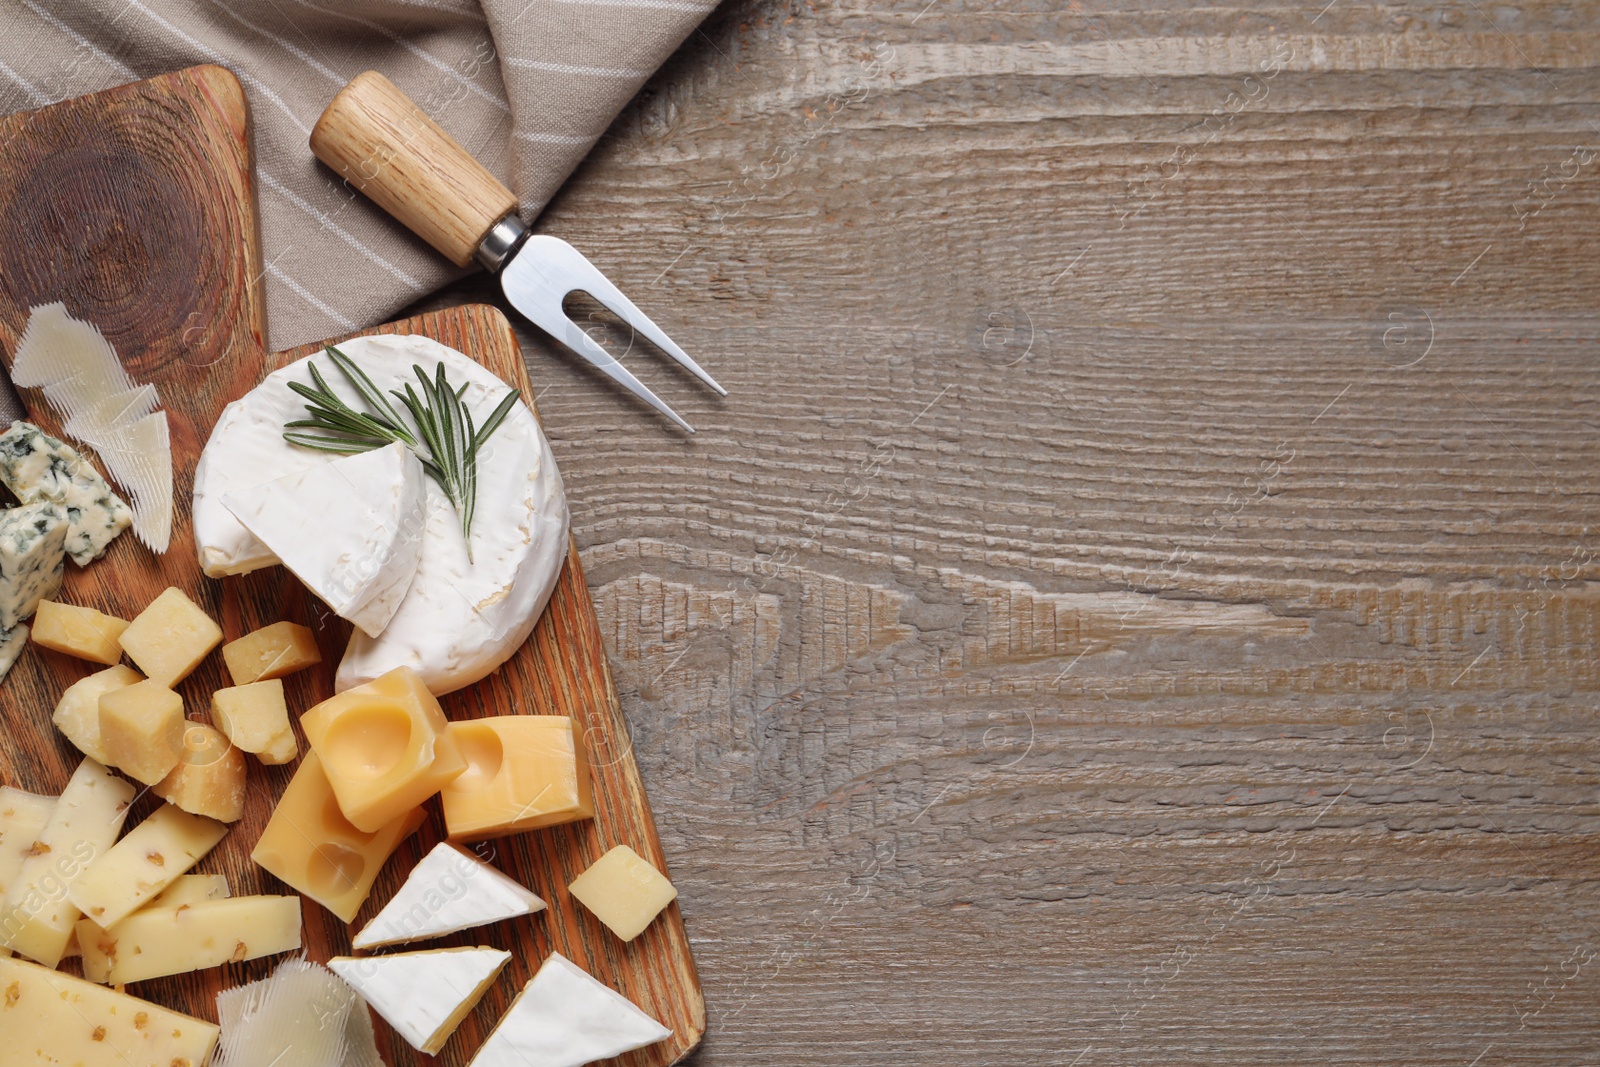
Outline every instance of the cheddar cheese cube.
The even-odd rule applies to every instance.
[[[467,841],[511,834],[593,817],[594,811],[591,780],[582,726],[567,716],[502,716],[450,723],[448,734],[467,762],[467,770],[443,789],[440,796],[450,837]]]
[[[275,678],[218,690],[212,694],[211,715],[214,724],[239,749],[256,755],[264,764],[279,765],[292,761],[299,753],[298,744],[289,721],[283,681]]]
[[[180,758],[169,774],[152,788],[152,792],[187,812],[226,822],[234,822],[243,817],[247,770],[243,754],[218,731],[202,723],[185,721]]]
[[[322,702],[302,716],[301,723],[311,747],[318,756],[346,818],[362,832],[375,832],[421,804],[464,771],[466,765],[447,731],[449,725],[438,702],[415,671],[401,667]]]
[[[182,753],[185,722],[182,697],[152,679],[104,692],[99,699],[100,740],[109,763],[146,785],[157,784],[176,766]]]
[[[402,841],[422,825],[426,814],[418,807],[371,833],[360,831],[346,819],[315,750],[308,752],[288,784],[252,854],[253,861],[296,890],[317,901],[346,923],[353,921],[384,864]]]
[[[179,589],[170,586],[137,616],[119,638],[120,647],[148,678],[170,688],[188,676],[210,651],[220,644],[223,636],[221,628],[197,605]]]
[[[320,662],[322,657],[312,632],[309,628],[285,620],[254,631],[223,646],[222,652],[226,665],[235,684],[240,686],[259,681],[283,677]]]
[[[569,886],[569,892],[624,942],[634,940],[677,896],[677,890],[657,869],[626,845],[619,845],[610,850],[575,879]]]
[[[31,628],[32,640],[43,647],[89,661],[109,665],[118,663],[123,653],[119,639],[131,623],[88,607],[63,604],[50,600],[40,600]]]

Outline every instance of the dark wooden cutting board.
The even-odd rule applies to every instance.
[[[0,339],[8,365],[30,306],[63,299],[71,313],[101,327],[135,378],[156,384],[171,425],[177,492],[171,549],[157,557],[127,534],[89,568],[69,567],[62,599],[130,618],[167,585],[179,586],[220,620],[228,639],[283,618],[315,628],[326,662],[286,680],[292,708],[301,712],[331,694],[332,671],[350,631],[279,567],[219,582],[200,574],[188,513],[195,464],[220,410],[272,370],[321,346],[267,354],[246,105],[237,80],[223,68],[205,65],[0,120]],[[697,1045],[705,1029],[704,1006],[683,922],[676,904],[633,943],[623,945],[569,897],[565,887],[590,861],[624,842],[667,871],[576,550],[572,550],[550,603],[532,636],[502,671],[442,701],[452,718],[518,713],[576,715],[589,731],[598,811],[594,820],[489,842],[480,852],[549,902],[547,912],[412,947],[490,944],[512,951],[513,960],[436,1060],[465,1065],[545,956],[559,950],[676,1031],[670,1040],[613,1061],[641,1067],[675,1063]],[[49,722],[61,690],[99,667],[31,646],[0,687],[0,783],[57,794],[81,757]],[[365,331],[426,334],[477,359],[534,402],[519,346],[506,320],[494,308],[469,305]],[[226,873],[235,894],[287,892],[248,857],[294,767],[265,768],[251,758],[247,814],[196,871]],[[309,900],[304,903],[307,954],[320,961],[349,951],[349,937],[388,900],[420,856],[444,835],[436,800],[427,823],[389,862],[352,928]],[[270,973],[276,958],[131,985],[129,993],[214,1021],[216,992]],[[191,718],[205,720],[211,691],[231,683],[215,653],[180,687]],[[435,1061],[414,1051],[378,1020],[380,1046],[391,1067]],[[39,396],[23,393],[32,417],[53,432],[59,425]],[[158,803],[148,794],[138,801],[130,825]]]

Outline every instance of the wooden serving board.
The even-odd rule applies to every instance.
[[[136,378],[156,385],[172,426],[177,512],[171,549],[157,557],[127,534],[88,569],[69,566],[62,599],[130,618],[167,585],[179,586],[220,620],[228,639],[284,618],[313,627],[326,662],[285,680],[292,708],[302,712],[332,693],[332,674],[350,631],[280,567],[218,582],[200,574],[188,514],[195,463],[220,410],[272,370],[321,346],[267,356],[245,102],[236,79],[220,67],[198,67],[0,120],[0,337],[8,364],[30,306],[56,300],[102,328]],[[549,952],[560,951],[674,1030],[673,1038],[613,1062],[654,1067],[678,1061],[698,1044],[706,1027],[703,1000],[681,915],[676,903],[632,944],[621,943],[569,897],[567,883],[608,848],[624,842],[667,871],[575,548],[531,638],[502,670],[442,701],[452,719],[511,714],[573,714],[588,730],[598,811],[594,820],[486,842],[478,852],[549,902],[547,912],[412,947],[488,944],[512,951],[513,960],[436,1060],[465,1065]],[[0,686],[0,782],[37,792],[58,793],[81,757],[50,723],[61,690],[99,667],[32,647]],[[426,334],[477,359],[534,402],[520,350],[507,321],[495,308],[468,305],[365,331]],[[289,891],[248,857],[294,767],[265,768],[251,758],[247,814],[196,871],[226,873],[235,895]],[[445,834],[434,800],[429,820],[387,865],[351,928],[313,902],[305,901],[305,944],[313,960],[348,953],[350,936],[390,898],[417,860]],[[131,986],[129,993],[214,1021],[217,991],[265,976],[280,960],[270,958]],[[191,718],[205,720],[211,691],[231,683],[216,653],[180,686]],[[430,1063],[377,1019],[380,1046],[390,1067]],[[51,431],[59,426],[39,396],[24,396],[33,417]],[[144,818],[160,801],[144,794],[129,821]]]

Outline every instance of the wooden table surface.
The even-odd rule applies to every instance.
[[[531,331],[525,349],[572,503],[574,524],[705,983],[711,1033],[695,1063],[710,1065],[1339,1063],[1576,1064],[1600,1060],[1600,442],[1600,255],[1600,8],[1592,4],[1170,6],[1097,4],[744,0],[718,11],[625,114],[539,225],[578,244],[731,389],[721,402],[653,352],[631,351],[629,365],[702,430],[689,440]],[[427,305],[493,298],[484,282],[467,280]]]

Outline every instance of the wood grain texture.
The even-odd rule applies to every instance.
[[[323,650],[324,665],[284,679],[292,708],[300,712],[332,694],[332,672],[350,632],[280,567],[217,583],[200,575],[188,515],[194,464],[219,411],[267,373],[319,346],[268,356],[260,352],[260,307],[243,99],[231,75],[217,68],[200,68],[10,119],[13,151],[0,157],[0,217],[34,211],[37,259],[62,267],[0,282],[0,336],[11,350],[29,304],[55,299],[100,324],[139,379],[156,384],[172,423],[178,514],[172,548],[159,558],[125,535],[95,565],[69,569],[62,599],[130,618],[168,584],[182,588],[221,622],[228,640],[283,618],[311,626]],[[625,842],[669,874],[646,800],[575,548],[535,632],[502,671],[441,701],[451,718],[530,713],[576,716],[588,730],[598,812],[594,820],[483,843],[478,852],[535,890],[551,907],[534,918],[461,933],[431,945],[491,944],[514,952],[510,963],[436,1061],[464,1065],[544,958],[558,950],[676,1030],[672,1039],[613,1061],[631,1067],[662,1067],[694,1048],[704,1029],[704,1008],[677,904],[631,944],[621,944],[567,894],[566,885],[605,850]],[[58,792],[81,757],[53,727],[49,716],[62,690],[97,666],[33,647],[14,667],[0,693],[7,729],[0,736],[0,781],[36,792]],[[424,333],[479,360],[533,400],[515,337],[500,312],[481,306],[450,309],[365,332]],[[264,767],[251,759],[246,815],[196,870],[227,874],[235,895],[285,890],[248,858],[293,767]],[[305,944],[313,960],[348,953],[350,935],[381,909],[422,854],[445,836],[442,817],[433,801],[429,820],[386,866],[352,928],[309,901],[305,907]],[[267,959],[132,985],[131,993],[213,1021],[215,992],[269,974],[277,960]],[[211,691],[231,683],[216,653],[179,686],[191,718],[204,719]],[[114,218],[118,241],[79,249],[75,242],[83,218]],[[380,1045],[391,1067],[431,1062],[378,1025]],[[159,187],[164,208],[153,216],[117,196]],[[58,200],[56,214],[19,200],[55,187],[83,200]],[[73,170],[86,158],[96,160],[99,178],[80,195]],[[169,331],[191,313],[196,331],[180,346]],[[161,803],[146,793],[137,802],[129,824]],[[44,403],[29,408],[48,430],[57,426]],[[187,153],[183,171],[166,169],[177,152]],[[72,253],[53,258],[44,250],[58,247]]]
[[[632,106],[538,225],[578,246],[731,391],[721,402],[642,345],[626,362],[701,432],[687,442],[534,330],[522,336],[573,507],[573,522],[705,982],[710,1032],[696,1063],[714,1065],[1423,1063],[1432,1066],[1592,1063],[1600,1056],[1600,585],[1600,374],[1597,369],[1600,11],[1576,4],[1150,5],[742,0],[722,7]],[[491,297],[479,280],[423,306]]]
[[[311,132],[310,145],[315,156],[460,267],[471,264],[479,246],[494,224],[517,209],[517,197],[386,77],[374,70],[358,75],[333,98]]]

